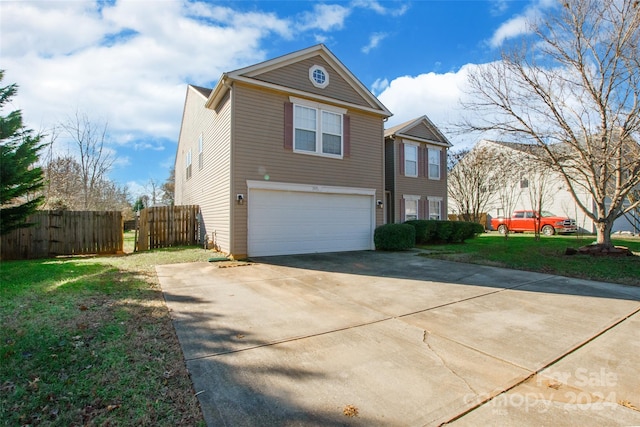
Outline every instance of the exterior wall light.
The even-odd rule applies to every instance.
[[[240,206],[241,205],[244,203],[244,195],[242,194],[237,194],[237,202]]]

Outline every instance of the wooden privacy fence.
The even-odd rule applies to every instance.
[[[141,251],[151,249],[184,245],[197,245],[199,242],[200,220],[199,222],[200,210],[198,205],[187,205],[183,206],[166,206],[146,208],[140,211],[136,242],[136,250]]]
[[[40,211],[28,217],[27,222],[34,225],[30,227],[15,230],[5,235],[0,238],[0,255],[3,260],[44,258],[63,255],[97,254],[118,253],[123,251],[123,220],[121,211],[50,211]]]

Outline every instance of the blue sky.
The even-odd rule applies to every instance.
[[[527,20],[552,7],[553,0],[423,1],[205,1],[58,1],[0,1],[0,67],[6,71],[3,84],[19,83],[19,92],[9,109],[22,109],[26,124],[32,129],[45,132],[80,111],[97,123],[108,122],[109,148],[117,160],[109,177],[121,184],[127,184],[134,195],[143,193],[150,179],[163,183],[173,165],[187,83],[213,87],[222,73],[272,58],[322,42],[395,114],[388,122],[388,127],[425,114],[454,142],[454,149],[473,144],[478,137],[455,134],[455,125],[463,114],[457,101],[463,96],[467,72],[475,66],[497,59],[502,43],[527,32]],[[72,149],[62,133],[56,141],[55,150],[65,153]]]

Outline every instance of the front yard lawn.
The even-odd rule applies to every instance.
[[[0,425],[93,425],[145,426],[205,425],[202,416],[155,272],[154,265],[176,262],[207,261],[212,252],[196,248],[172,248],[124,256],[102,257],[81,257],[20,261],[2,261],[0,268]]]
[[[632,257],[595,257],[584,255],[564,255],[567,248],[577,248],[594,242],[594,236],[542,236],[540,240],[536,241],[533,234],[510,234],[508,239],[496,233],[486,233],[460,244],[418,246],[429,251],[423,255],[436,258],[464,262],[555,274],[564,276],[616,283],[640,286],[640,238],[613,238],[614,244],[628,247],[636,255]]]

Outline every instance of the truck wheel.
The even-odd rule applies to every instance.
[[[546,225],[542,227],[541,232],[546,236],[551,236],[555,234],[555,230],[553,226],[549,225]]]
[[[506,234],[508,230],[507,226],[503,224],[501,224],[500,226],[499,224],[497,231],[501,234]]]

